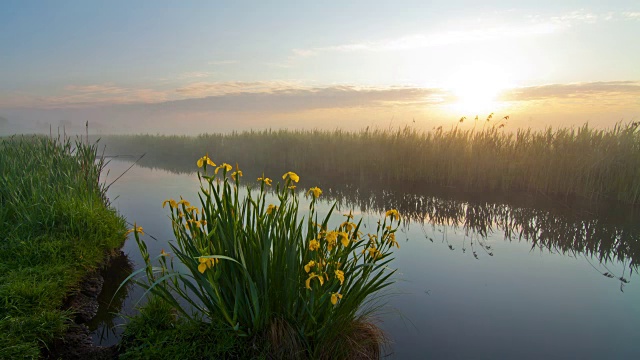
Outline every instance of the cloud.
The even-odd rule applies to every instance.
[[[93,84],[89,85],[69,85],[64,87],[60,94],[55,95],[43,96],[36,95],[20,92],[11,93],[0,97],[0,108],[7,107],[31,107],[46,108],[69,107],[88,107],[100,105],[162,102],[169,99],[167,92],[148,88],[128,88],[112,85],[114,84]]]
[[[503,94],[502,100],[509,101],[522,101],[573,98],[571,99],[587,98],[597,96],[601,97],[606,96],[622,96],[620,97],[631,96],[636,97],[640,96],[640,82],[632,81],[613,81],[609,82],[593,82],[566,84],[552,84],[539,86],[525,87],[509,90]]]
[[[121,94],[126,92],[127,90],[122,88],[111,85],[99,84],[93,85],[71,85],[65,86],[65,90],[76,93],[81,94]]]
[[[268,93],[283,90],[293,90],[301,88],[300,82],[284,81],[257,81],[251,82],[231,81],[229,82],[199,82],[186,85],[175,90],[176,93],[183,97],[187,97],[191,98],[196,97],[216,96],[228,94],[247,93]]]
[[[235,64],[238,62],[235,60],[221,60],[217,61],[211,61],[207,63],[210,65],[228,65]]]
[[[212,76],[216,73],[211,72],[201,71],[195,71],[191,72],[186,72],[181,74],[176,78],[179,80],[192,79],[196,79],[207,78]]]
[[[430,89],[409,87],[367,88],[343,85],[339,85],[327,87],[305,88],[300,86],[288,87],[285,82],[277,85],[258,83],[242,83],[200,84],[196,87],[190,87],[186,90],[190,95],[197,94],[202,94],[209,91],[220,92],[216,95],[194,99],[187,99],[171,101],[155,105],[156,108],[165,111],[191,112],[232,111],[246,112],[257,111],[286,112],[333,108],[373,107],[378,106],[401,105],[414,105],[419,104],[426,105],[440,103],[446,94],[438,89]]]
[[[393,87],[379,88],[338,85],[323,87],[304,87],[298,84],[286,82],[227,82],[225,83],[196,83],[176,90],[182,98],[175,100],[165,100],[169,96],[164,92],[148,91],[144,89],[131,90],[110,86],[67,87],[75,94],[62,96],[35,99],[31,101],[40,100],[40,106],[6,106],[6,108],[24,108],[39,109],[45,112],[54,109],[65,110],[82,109],[102,111],[108,108],[109,112],[120,114],[132,114],[142,112],[146,114],[159,113],[163,114],[172,113],[188,114],[192,113],[243,112],[256,112],[285,113],[323,109],[366,108],[402,106],[422,106],[439,104],[449,99],[450,95],[439,89],[430,89],[411,87]],[[110,95],[101,99],[96,96],[105,94]]]
[[[604,19],[610,19],[613,17],[613,13],[599,14],[588,12],[584,10],[579,10],[558,16],[554,16],[550,18],[551,21],[568,26],[574,25],[580,23],[594,24]]]
[[[640,20],[640,12],[625,12],[621,15],[626,18],[628,19],[635,20]]]
[[[327,52],[356,52],[360,51],[375,52],[397,51],[431,47],[445,45],[501,39],[519,38],[527,36],[538,35],[553,33],[558,27],[554,24],[549,22],[547,23],[540,23],[523,26],[496,26],[476,29],[456,31],[439,32],[428,34],[415,34],[375,41],[349,43],[323,47],[318,47],[306,49],[294,49],[292,52],[294,57],[303,58]]]
[[[50,123],[55,127],[62,121],[67,121],[65,129],[82,132],[85,121],[104,124],[102,128],[91,130],[115,133],[130,132],[199,133],[205,131],[229,131],[237,129],[276,127],[315,127],[335,127],[358,126],[382,119],[388,120],[394,115],[415,114],[432,106],[437,107],[448,95],[440,90],[408,87],[367,88],[345,85],[338,85],[322,87],[289,87],[282,85],[276,88],[259,83],[201,84],[208,92],[211,85],[220,94],[199,98],[190,98],[152,103],[96,104],[92,107],[86,106],[42,108],[14,108],[0,109],[5,116],[23,127],[23,132],[35,131],[46,132]]]
[[[619,16],[631,19],[640,19],[640,12],[632,12],[616,13],[612,12],[602,13],[595,13],[582,10],[578,10],[555,16],[527,16],[523,19],[506,19],[502,25],[494,25],[486,20],[476,27],[463,30],[449,31],[442,31],[430,33],[407,34],[403,36],[378,40],[345,43],[321,47],[301,48],[292,49],[290,57],[281,62],[268,64],[273,66],[286,67],[291,67],[296,60],[333,52],[341,53],[362,52],[389,52],[432,47],[445,45],[471,43],[486,41],[515,39],[534,36],[545,35],[555,33],[579,24],[593,24],[603,21],[609,21]],[[461,18],[461,23],[465,22]]]

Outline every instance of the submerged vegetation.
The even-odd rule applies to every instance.
[[[549,129],[542,131],[523,129],[510,132],[503,127],[504,122],[496,123],[490,118],[485,120],[477,120],[476,126],[467,130],[456,127],[446,130],[423,131],[408,127],[396,130],[365,129],[358,132],[316,130],[312,131],[271,130],[224,134],[206,134],[195,137],[139,135],[109,136],[104,138],[110,149],[117,149],[119,155],[147,154],[140,164],[154,167],[158,166],[175,171],[192,172],[196,166],[183,160],[207,152],[225,161],[238,161],[259,174],[285,171],[294,167],[305,178],[314,179],[320,187],[328,181],[350,184],[376,183],[386,187],[451,188],[467,191],[504,193],[509,192],[526,192],[557,197],[579,197],[595,200],[611,199],[634,204],[640,203],[640,123],[619,124],[611,129],[602,130],[588,127]]]
[[[131,278],[144,271],[146,280],[135,280],[149,292],[169,305],[183,317],[197,323],[201,319],[214,328],[221,328],[240,337],[269,343],[269,356],[288,358],[379,358],[384,336],[368,317],[377,307],[378,292],[391,284],[394,271],[388,267],[392,248],[398,245],[395,234],[401,221],[398,211],[390,209],[379,223],[375,234],[362,234],[359,222],[354,222],[351,212],[339,221],[332,219],[332,209],[324,218],[318,219],[315,207],[322,190],[314,186],[306,194],[310,199],[308,214],[299,219],[299,198],[295,189],[300,177],[291,171],[283,175],[284,184],[277,184],[263,175],[243,194],[240,189],[242,171],[225,163],[217,167],[207,155],[196,162],[205,171],[197,173],[200,181],[199,205],[193,205],[184,199],[167,199],[163,205],[169,207],[176,241],[168,252],[163,251],[152,259],[141,236],[144,230],[136,226],[132,229],[147,266],[132,274]]]
[[[36,358],[64,333],[72,314],[61,309],[66,298],[78,285],[83,276],[102,262],[106,251],[121,246],[124,240],[125,222],[107,204],[104,187],[98,183],[103,164],[96,154],[97,146],[85,144],[78,140],[74,145],[69,139],[37,137],[13,137],[3,140],[0,146],[0,303],[0,358]]]

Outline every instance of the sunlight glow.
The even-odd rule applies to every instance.
[[[449,90],[455,99],[448,107],[451,112],[458,114],[471,115],[481,113],[493,112],[500,109],[503,105],[497,100],[501,92],[513,86],[509,79],[508,70],[500,68],[497,65],[489,63],[472,63],[457,71],[455,73],[448,82],[447,90]]]

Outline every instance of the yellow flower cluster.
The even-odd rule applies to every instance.
[[[205,219],[199,220],[190,219],[186,221],[189,227],[198,227],[205,226],[207,223]]]
[[[199,260],[198,271],[203,274],[206,270],[211,268],[215,266],[215,264],[219,263],[219,259],[217,258],[210,258],[200,257]]]
[[[314,252],[313,257],[315,259],[309,261],[304,265],[304,269],[308,276],[305,281],[305,287],[310,290],[312,289],[312,283],[314,279],[318,279],[321,287],[325,282],[334,279],[339,283],[340,287],[344,285],[346,276],[345,271],[341,269],[341,263],[337,261],[331,261],[334,257],[339,258],[343,254],[339,244],[347,251],[352,251],[349,247],[352,241],[356,241],[361,238],[361,233],[357,229],[358,225],[349,221],[354,218],[352,214],[346,214],[347,220],[340,225],[337,229],[328,231],[322,224],[313,223],[318,230],[317,237],[309,241],[309,250]],[[343,295],[338,292],[333,292],[331,295],[331,302],[334,306],[342,299]],[[326,247],[321,246],[324,241],[326,243]],[[313,189],[310,189],[308,193],[313,193]],[[332,278],[330,274],[334,275]]]

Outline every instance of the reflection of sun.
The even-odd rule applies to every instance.
[[[502,107],[498,100],[500,93],[508,88],[510,84],[505,73],[496,67],[490,64],[481,64],[475,63],[463,68],[452,75],[448,82],[447,87],[454,97],[454,102],[449,105],[450,111],[454,112],[458,115],[468,115],[493,112]]]

